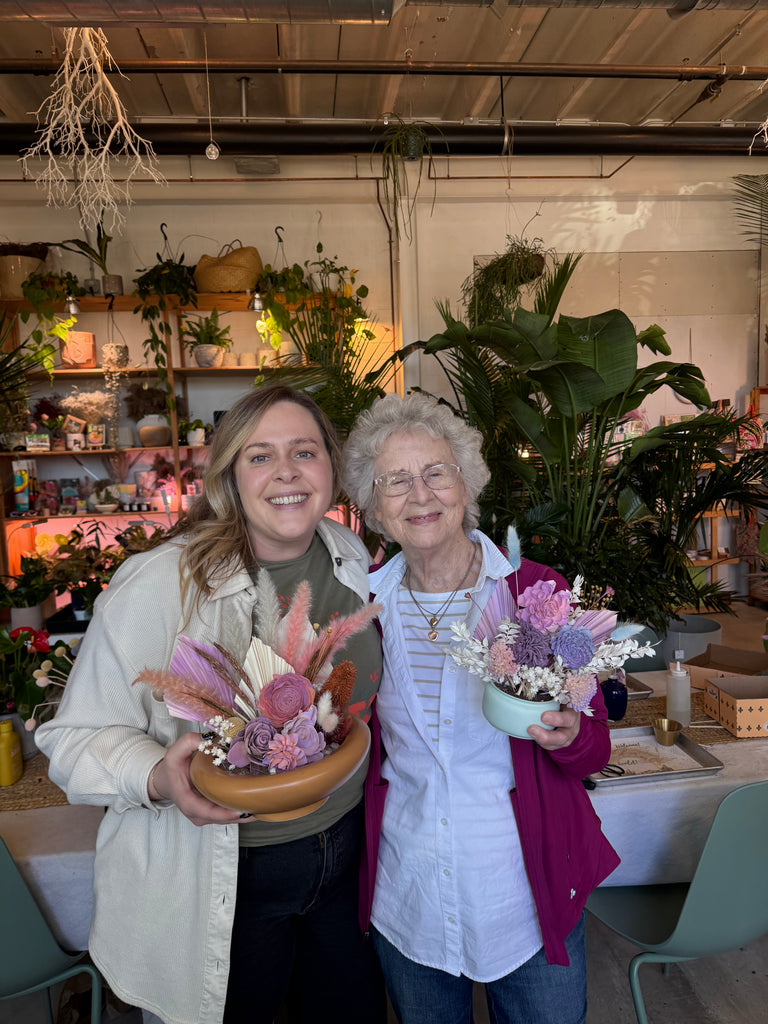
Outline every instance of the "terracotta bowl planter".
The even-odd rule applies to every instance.
[[[321,807],[332,793],[342,786],[363,763],[370,745],[370,733],[366,724],[360,719],[353,716],[350,732],[337,751],[314,764],[273,775],[255,775],[235,774],[214,765],[211,757],[201,752],[196,753],[192,759],[190,772],[193,783],[202,794],[215,803],[239,811],[250,811],[258,820],[288,820],[304,816]]]

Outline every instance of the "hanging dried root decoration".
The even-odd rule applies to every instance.
[[[130,204],[130,183],[138,177],[166,185],[159,170],[152,145],[140,137],[129,124],[127,114],[107,72],[120,73],[108,49],[106,36],[100,28],[75,27],[65,29],[65,50],[63,62],[53,81],[52,92],[36,112],[39,127],[37,142],[19,156],[24,170],[47,194],[48,205],[79,207],[83,227],[93,229],[108,215],[113,231],[126,221],[118,204]],[[44,160],[43,167],[36,173],[32,161]],[[120,172],[119,181],[115,176],[116,167]]]

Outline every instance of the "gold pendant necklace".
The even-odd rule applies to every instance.
[[[426,635],[431,642],[437,641],[439,635],[437,627],[456,595],[468,578],[475,560],[477,549],[477,544],[473,542],[472,555],[463,578],[438,611],[431,615],[428,614],[415,597],[411,588],[410,577],[410,566],[406,569],[406,586],[412,600],[430,628]]]

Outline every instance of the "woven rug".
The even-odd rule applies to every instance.
[[[698,743],[704,745],[737,741],[738,738],[712,720],[704,711],[703,694],[692,690],[691,697],[691,716],[693,722],[712,724],[708,727],[704,726],[683,730],[688,737]],[[608,723],[613,728],[651,726],[655,718],[664,717],[666,712],[666,698],[662,696],[628,702],[626,714],[620,721]]]
[[[48,760],[43,753],[39,753],[24,762],[24,770],[21,780],[10,786],[0,788],[0,811],[17,811],[69,804],[65,793],[49,780],[47,772]]]

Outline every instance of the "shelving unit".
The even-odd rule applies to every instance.
[[[55,459],[72,460],[79,470],[70,475],[79,477],[84,461],[91,462],[101,459],[108,463],[112,460],[143,454],[167,453],[173,466],[177,494],[181,495],[181,461],[186,452],[198,450],[179,443],[177,412],[171,409],[169,417],[171,428],[171,444],[161,448],[87,449],[75,452],[59,451],[28,453],[24,451],[0,452],[0,486],[3,490],[0,505],[0,573],[8,573],[8,537],[11,524],[51,524],[55,532],[64,532],[63,521],[72,522],[73,516],[33,516],[20,518],[14,517],[12,461],[19,458],[33,458],[39,463]],[[253,380],[259,371],[254,366],[207,368],[187,365],[181,338],[181,323],[185,314],[203,312],[215,308],[220,312],[247,312],[250,293],[202,293],[197,295],[197,305],[184,307],[174,303],[172,297],[166,299],[169,308],[163,315],[164,322],[172,329],[166,352],[168,384],[173,388],[178,384],[181,394],[188,400],[188,385],[217,380]],[[122,295],[108,298],[87,296],[78,298],[82,314],[137,313],[140,303],[136,296]],[[54,387],[59,381],[74,384],[104,379],[103,367],[83,369],[56,368],[53,372]],[[0,299],[0,307],[8,317],[31,309],[31,305],[22,299]],[[157,377],[155,365],[126,368],[122,373],[126,380]],[[100,514],[88,512],[83,518],[117,521],[127,516],[123,513]],[[49,377],[44,371],[30,373],[30,381],[37,384],[47,384]],[[134,520],[139,516],[159,516],[167,513],[132,513],[127,518]],[[12,339],[18,344],[18,322]]]
[[[739,563],[741,558],[729,555],[721,557],[718,553],[720,536],[719,532],[722,521],[731,518],[739,518],[740,512],[736,509],[712,510],[704,514],[704,519],[710,523],[710,540],[709,557],[692,559],[692,565],[697,568],[709,568],[711,575],[711,581],[714,583],[718,581],[721,567]]]

